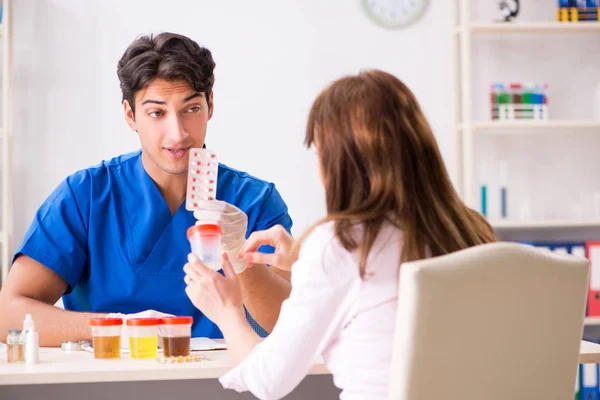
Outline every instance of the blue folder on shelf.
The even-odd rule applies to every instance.
[[[581,384],[580,389],[580,395],[582,400],[598,400],[599,396],[598,381],[598,364],[582,364],[580,367]]]

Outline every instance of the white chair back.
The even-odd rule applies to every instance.
[[[589,277],[589,261],[579,257],[557,254],[520,244],[499,242],[478,246],[443,256],[402,264],[400,274],[399,299],[392,368],[390,378],[390,399],[399,400],[538,400],[562,400],[574,398],[576,373],[584,319]]]

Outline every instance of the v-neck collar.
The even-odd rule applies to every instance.
[[[185,208],[184,200],[174,215],[172,215],[167,203],[155,183],[148,174],[143,166],[141,152],[133,163],[122,167],[132,169],[128,171],[124,171],[121,177],[123,194],[122,198],[125,206],[124,218],[128,219],[133,253],[132,258],[133,264],[138,265],[143,264],[165,232],[175,220],[188,219],[189,212]]]

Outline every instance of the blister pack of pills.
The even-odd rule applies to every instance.
[[[204,356],[200,355],[191,355],[187,356],[171,357],[166,357],[162,356],[157,358],[158,362],[166,364],[172,364],[189,363],[193,362],[212,361],[209,357]]]
[[[190,211],[194,211],[198,210],[199,202],[203,200],[214,200],[216,196],[218,169],[218,163],[216,155],[213,151],[202,148],[193,148],[189,150],[189,162],[187,188],[186,201],[186,209]]]

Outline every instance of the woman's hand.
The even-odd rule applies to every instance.
[[[192,254],[188,255],[188,262],[183,268],[186,274],[184,280],[187,286],[185,292],[193,304],[197,308],[212,321],[221,328],[222,324],[229,322],[228,319],[237,319],[241,317],[245,321],[240,285],[236,273],[228,258],[226,253],[223,253],[222,260],[224,276],[210,269],[201,262],[197,257]]]
[[[295,241],[282,225],[277,225],[267,230],[261,231],[256,231],[251,234],[238,254],[239,258],[244,258],[248,264],[266,264],[283,270],[290,271],[292,266],[298,257],[293,248]],[[273,254],[257,252],[258,248],[263,245],[271,245],[276,249]]]

